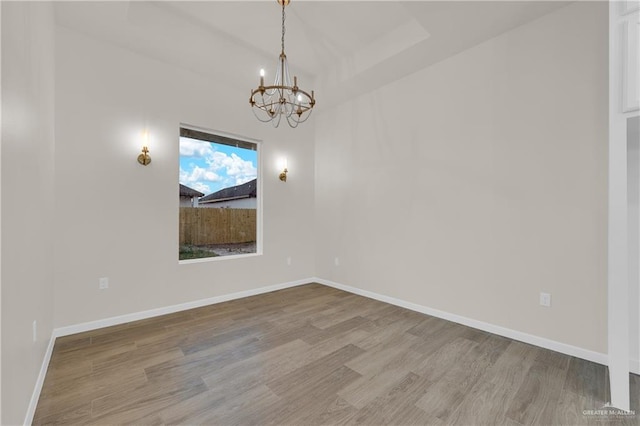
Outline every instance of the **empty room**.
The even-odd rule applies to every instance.
[[[640,425],[640,69],[639,65],[640,1],[351,1],[275,0],[253,1],[1,1],[0,298],[0,424],[199,425]]]

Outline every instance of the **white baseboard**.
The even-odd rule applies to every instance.
[[[608,358],[606,354],[596,352],[533,335],[484,322],[442,311],[369,291],[319,278],[314,278],[315,282],[349,292],[429,315],[481,330],[537,346],[604,365],[608,365]]]
[[[59,337],[102,328],[154,317],[228,301],[261,294],[310,283],[314,280],[310,278],[308,279],[298,280],[244,291],[188,302],[124,315],[62,327],[54,329],[54,333],[55,337]]]
[[[24,425],[32,425],[34,415],[48,369],[49,364],[52,354],[55,342],[55,335],[52,333],[45,353],[39,373],[25,417]]]

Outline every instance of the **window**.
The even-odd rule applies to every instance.
[[[259,159],[258,143],[235,137],[184,127],[180,127],[179,216],[179,260],[211,258],[226,256],[248,255],[259,253],[260,224],[259,173],[258,167]]]

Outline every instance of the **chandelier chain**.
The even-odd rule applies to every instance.
[[[284,53],[284,49],[285,33],[285,4],[283,1],[282,10],[282,36],[281,41],[282,53]]]

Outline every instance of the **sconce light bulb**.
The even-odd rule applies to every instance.
[[[262,67],[262,69],[260,69],[260,76],[263,77],[265,76],[265,71]]]
[[[282,182],[286,182],[287,178],[288,168],[288,164],[287,157],[281,157],[280,162],[282,170],[280,174],[279,173],[279,178]]]

